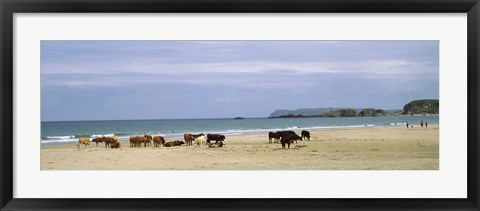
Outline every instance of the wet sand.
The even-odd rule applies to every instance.
[[[97,148],[94,144],[87,147],[77,148],[76,143],[66,146],[45,147],[41,149],[41,170],[439,170],[439,126],[433,125],[427,128],[415,127],[416,128],[397,127],[352,129],[321,131],[311,131],[311,140],[292,144],[288,150],[281,148],[281,144],[275,143],[268,143],[268,134],[241,135],[227,136],[224,148],[210,148],[206,146],[195,146],[165,147],[155,148],[151,147],[131,148],[128,143],[122,143],[121,149],[110,149],[101,144]]]

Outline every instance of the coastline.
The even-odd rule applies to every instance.
[[[439,170],[439,126],[431,124],[428,128],[415,127],[408,129],[404,126],[357,128],[326,130],[311,130],[311,141],[300,141],[296,144],[292,144],[289,150],[281,149],[281,144],[268,144],[268,133],[258,134],[227,135],[224,148],[210,148],[206,146],[190,146],[153,148],[153,147],[130,148],[128,141],[122,141],[120,150],[107,148],[102,144],[95,148],[95,144],[78,149],[75,141],[68,145],[41,147],[41,170]],[[180,139],[167,139],[167,141],[178,140]]]
[[[267,118],[278,119],[298,118],[343,118],[343,116],[334,117],[334,116],[314,115],[296,115],[290,114],[292,115],[271,116],[270,116]],[[386,114],[388,115],[370,116],[344,116],[347,117],[411,117],[409,116],[418,117],[429,117],[434,116],[438,117],[440,115],[438,114],[398,114],[400,115],[392,114]]]
[[[78,142],[78,138],[85,137],[95,138],[105,136],[116,136],[121,140],[128,140],[132,136],[144,135],[161,136],[167,139],[176,138],[183,139],[184,133],[224,134],[228,136],[240,134],[244,135],[251,134],[263,134],[271,131],[288,130],[293,130],[299,132],[302,130],[325,130],[351,128],[360,128],[401,126],[407,123],[418,123],[423,120],[428,121],[431,125],[438,124],[438,117],[420,117],[411,116],[407,117],[362,117],[320,118],[295,118],[277,119],[271,118],[249,119],[240,120],[226,119],[166,120],[140,120],[77,122],[70,122],[42,123],[42,129],[41,142],[42,146],[48,147],[54,145],[63,145]]]

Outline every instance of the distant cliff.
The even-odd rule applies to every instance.
[[[386,116],[399,115],[402,113],[402,109],[387,110],[371,108],[307,108],[309,109],[286,110],[285,109],[281,110],[277,110],[270,114],[269,118],[297,118],[318,117],[365,117]]]
[[[439,114],[439,100],[431,99],[426,99],[424,100],[415,100],[407,104],[403,107],[403,110],[402,114],[404,115],[425,114]]]
[[[400,109],[396,110],[387,110],[371,108],[308,108],[293,110],[287,110],[285,109],[277,110],[270,114],[269,118],[296,118],[319,117],[367,117],[386,116],[409,115],[425,115],[429,114],[434,115],[439,115],[439,100],[433,99],[427,99],[423,100],[415,100],[403,106],[403,110]]]
[[[296,115],[305,116],[309,116],[318,115],[329,112],[332,110],[338,109],[336,108],[303,108],[301,109],[292,110],[280,109],[276,110],[272,113],[271,113],[269,117],[291,116],[298,116]]]
[[[280,117],[286,118],[305,117],[315,117],[329,115],[337,115],[337,110],[346,110],[351,108],[301,108],[303,109],[290,110],[282,109],[276,110],[272,113],[270,114],[269,118],[273,118]],[[359,112],[363,109],[352,109],[356,112]]]

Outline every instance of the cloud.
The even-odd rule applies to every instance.
[[[295,74],[332,73],[367,74],[374,76],[377,75],[438,73],[438,66],[423,62],[418,62],[402,60],[375,60],[359,62],[334,63],[332,62],[287,62],[265,61],[225,62],[178,64],[165,63],[160,60],[121,61],[116,64],[89,64],[75,65],[49,64],[42,67],[42,74],[81,74],[104,75],[111,75],[128,73],[135,74],[170,75],[188,75],[198,73],[203,73],[207,74],[216,73],[250,73],[254,74],[267,73],[275,73],[280,74],[284,73]]]
[[[241,98],[236,96],[229,96],[225,97],[217,97],[215,98],[215,102],[224,103],[236,102],[240,102],[241,100]]]

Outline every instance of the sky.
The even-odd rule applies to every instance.
[[[439,41],[41,41],[41,121],[84,120],[168,119],[201,118],[265,117],[277,109],[317,108],[324,107],[399,109],[414,99],[439,99]]]

